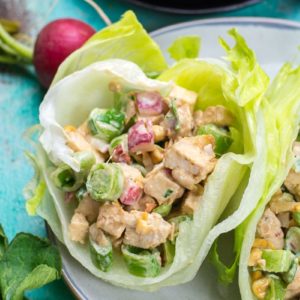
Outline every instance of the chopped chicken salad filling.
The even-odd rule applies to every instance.
[[[280,190],[275,193],[258,223],[256,230],[256,237],[249,256],[248,266],[251,274],[252,286],[252,290],[257,299],[279,299],[299,299],[300,295],[300,266],[299,262],[300,246],[300,201],[300,174],[294,166],[290,171]],[[300,147],[300,142],[294,142],[294,152],[297,162],[300,157],[296,150]]]
[[[219,157],[228,152],[233,141],[229,129],[234,121],[233,114],[222,106],[211,106],[203,110],[194,110],[198,94],[176,86],[166,98],[155,91],[134,91],[120,92],[120,87],[112,82],[109,89],[115,94],[115,104],[113,109],[104,109],[96,108],[91,111],[87,120],[77,127],[71,124],[64,127],[67,146],[74,152],[74,156],[80,163],[80,171],[76,172],[66,165],[60,164],[51,175],[56,186],[65,192],[65,199],[79,202],[69,225],[69,234],[72,241],[82,244],[89,244],[92,261],[103,272],[109,271],[113,263],[114,253],[118,252],[122,255],[130,273],[137,276],[148,277],[157,276],[163,267],[171,263],[175,255],[176,243],[180,223],[190,221],[200,204],[206,180],[213,171]],[[273,235],[268,232],[268,237],[262,235],[266,241],[272,242]],[[277,230],[281,232],[280,223]],[[292,189],[298,188],[293,185]]]

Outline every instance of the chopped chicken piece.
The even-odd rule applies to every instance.
[[[125,115],[126,116],[125,123],[127,124],[132,118],[133,117],[135,116],[137,112],[136,110],[135,101],[128,101],[126,106],[126,110]]]
[[[183,137],[192,135],[192,131],[194,127],[193,117],[189,106],[187,105],[177,106],[178,119],[179,125],[179,129],[176,133],[176,136],[180,136]]]
[[[141,173],[140,170],[132,166],[128,165],[124,163],[120,163],[119,165],[121,168],[123,172],[124,176],[127,180],[131,180],[137,184],[142,188],[143,186],[144,178]]]
[[[149,121],[154,125],[159,125],[164,119],[164,114],[159,114],[161,115],[151,116],[142,116],[138,115],[137,121],[141,120],[145,121]]]
[[[77,213],[79,213],[85,216],[89,223],[92,223],[96,221],[98,216],[99,212],[100,203],[92,199],[87,195],[80,201],[78,206],[75,211]]]
[[[291,194],[287,193],[282,193],[282,191],[280,190],[275,193],[270,202],[270,209],[276,214],[282,213],[285,212],[294,212],[300,210],[300,203],[295,202],[293,197]]]
[[[122,236],[118,238],[112,237],[111,238],[112,245],[114,249],[120,249],[123,242],[123,236]]]
[[[184,199],[181,206],[181,212],[184,214],[193,215],[195,211],[198,207],[200,203],[204,190],[202,186],[201,187],[197,192],[188,191],[185,198]]]
[[[158,166],[149,173],[147,175],[145,178],[144,192],[157,200],[160,205],[164,203],[172,203],[183,195],[184,190],[181,186],[177,184],[169,174],[167,170],[165,170],[161,165]]]
[[[292,299],[296,299],[294,298],[300,295],[300,266],[298,266],[296,273],[296,274],[293,281],[287,286],[287,289],[284,300],[285,299],[287,300]]]
[[[115,238],[119,238],[121,236],[125,229],[126,216],[127,212],[125,212],[119,204],[114,202],[112,203],[106,202],[100,207],[99,214],[97,221],[97,228],[101,229]]]
[[[271,210],[272,209],[267,208],[264,213],[258,224],[257,229],[257,235],[262,238],[263,238],[269,242],[273,245],[274,249],[283,249],[284,243],[284,234],[281,228],[281,224],[277,217],[276,216]]]
[[[290,220],[290,213],[288,212],[282,212],[277,215],[277,217],[279,220],[281,224],[281,227],[284,228],[289,228]]]
[[[78,242],[82,244],[84,244],[87,236],[88,235],[89,225],[88,221],[86,220],[85,216],[80,213],[75,213],[73,216],[69,225],[69,231],[70,239],[73,241]]]
[[[297,201],[300,201],[300,173],[295,172],[295,170],[291,169],[284,183],[284,184],[289,191],[291,193],[296,197]]]
[[[198,96],[196,92],[188,90],[179,86],[177,86],[175,85],[173,89],[171,91],[168,97],[170,99],[176,99],[176,103],[180,104],[178,105],[188,104],[191,110],[192,109],[193,109],[196,102]]]
[[[105,158],[97,151],[95,149],[86,139],[78,130],[71,128],[71,126],[67,126],[66,125],[65,130],[67,141],[67,145],[75,152],[86,151],[90,151],[95,155],[96,161],[97,162],[104,162]]]
[[[195,183],[195,179],[193,175],[186,171],[182,169],[177,169],[177,168],[173,170],[172,171],[172,175],[173,177],[176,181],[178,183],[182,186],[192,191],[193,190],[194,190],[196,186]]]
[[[294,142],[293,147],[293,152],[295,156],[296,157],[298,157],[296,158],[300,157],[300,142],[296,142],[298,141]]]
[[[171,225],[162,218],[160,214],[154,213],[149,214],[145,212],[135,211],[131,211],[127,220],[126,229],[124,239],[124,243],[130,245],[146,249],[154,248],[161,244],[165,242],[171,231]]]
[[[192,189],[193,185],[198,183],[206,178],[213,170],[215,166],[216,162],[215,153],[213,152],[214,138],[209,135],[204,135],[200,136],[188,137],[183,138],[168,148],[165,155],[164,164],[166,168],[172,169],[172,173],[176,178],[180,184],[184,185],[188,189]],[[182,170],[179,172],[173,171],[175,170]]]
[[[89,229],[89,233],[92,240],[94,241],[99,245],[104,247],[109,245],[109,241],[107,237],[106,237],[104,233],[101,229],[97,228],[97,224],[95,223],[91,225]]]
[[[192,135],[192,131],[194,127],[193,117],[190,108],[187,104],[179,106],[178,106],[176,102],[176,112],[177,110],[176,116],[172,114],[174,113],[170,110],[163,121],[161,122],[161,126],[163,127],[168,137],[174,139],[172,138],[188,136]]]
[[[230,111],[225,108],[225,107],[219,105],[217,106],[211,106],[209,107],[204,111],[199,110],[194,113],[194,117],[195,127],[199,127],[206,124],[214,124],[218,126],[228,126],[232,124],[234,119]]]
[[[128,210],[132,210],[143,211],[150,213],[156,206],[157,208],[157,202],[151,197],[147,195],[146,195],[140,199],[140,200],[136,202],[132,205],[128,207]]]

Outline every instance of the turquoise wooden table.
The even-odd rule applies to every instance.
[[[44,93],[36,81],[33,72],[14,68],[5,68],[1,66],[0,71],[0,175],[1,180],[0,189],[0,222],[3,226],[10,239],[19,231],[31,232],[41,236],[46,236],[44,222],[40,218],[27,216],[24,206],[24,200],[21,191],[32,175],[32,171],[23,154],[26,144],[22,138],[25,129],[38,122],[38,108]],[[121,14],[128,9],[133,9],[140,20],[149,31],[174,23],[201,18],[227,16],[258,16],[282,18],[300,21],[300,4],[298,0],[265,0],[259,4],[232,12],[202,16],[183,16],[151,11],[135,6],[124,1],[110,0],[103,0],[98,2],[113,22],[118,20]],[[91,7],[81,0],[0,0],[0,17],[6,16],[17,17],[23,21],[25,30],[34,36],[43,25],[51,20],[61,17],[73,17],[81,19],[89,23],[97,29],[104,28],[104,24]],[[38,290],[28,293],[29,299],[47,299],[51,300],[74,299],[72,295],[62,280],[48,285]]]

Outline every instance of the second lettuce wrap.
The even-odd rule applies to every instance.
[[[298,208],[300,179],[299,174],[299,145],[296,140],[299,132],[300,110],[300,68],[294,68],[289,64],[285,64],[272,84],[267,94],[270,102],[274,109],[274,114],[280,134],[280,148],[278,149],[280,161],[279,168],[271,185],[267,187],[263,197],[258,206],[249,219],[241,226],[247,239],[243,239],[239,265],[239,282],[242,299],[295,299],[300,296],[299,265],[297,257],[299,253],[299,237]]]

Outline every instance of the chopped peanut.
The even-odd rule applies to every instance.
[[[153,125],[152,129],[153,127],[154,139],[155,143],[162,141],[166,138],[166,131],[164,127],[159,125]]]
[[[298,205],[295,205],[293,212],[300,212],[300,204],[296,204]]]
[[[148,225],[147,227],[147,222],[142,218],[141,218],[137,220],[136,226],[136,230],[137,234],[143,234],[143,235],[148,233],[149,229]]]
[[[76,127],[75,127],[71,125],[66,125],[65,127],[64,125],[64,129],[67,133],[68,132],[76,131]]]
[[[253,248],[266,249],[274,249],[274,247],[272,243],[271,242],[264,239],[258,238],[256,238],[253,244]]]
[[[263,277],[263,273],[260,271],[255,271],[251,273],[252,282],[253,281],[255,281],[262,278]]]
[[[150,154],[147,152],[142,152],[142,161],[144,166],[148,172],[152,170],[153,168],[153,164]]]
[[[255,266],[257,265],[259,260],[261,260],[262,252],[262,250],[258,248],[252,248],[249,259],[248,264],[248,266]]]
[[[157,164],[161,162],[163,159],[164,158],[163,151],[160,150],[159,147],[156,147],[150,154],[151,159],[153,163],[153,164]]]
[[[266,295],[266,293],[270,283],[270,279],[268,278],[264,277],[254,281],[252,285],[252,290],[255,296],[259,299],[264,299]]]
[[[148,213],[147,212],[143,212],[141,216],[141,219],[146,221],[147,219],[148,221]]]

